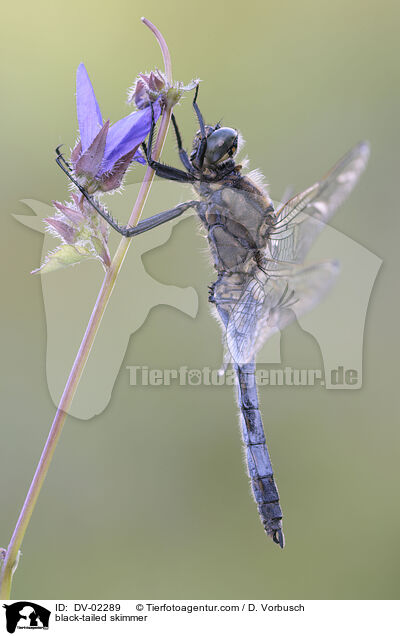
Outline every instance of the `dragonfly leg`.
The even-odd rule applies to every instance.
[[[60,149],[63,145],[64,144],[59,144],[55,150],[57,156],[61,158],[60,159],[68,170],[71,170],[71,166],[70,165],[65,159],[63,153],[61,153]]]
[[[124,236],[131,237],[143,233],[178,217],[190,208],[197,209],[199,202],[195,200],[180,204],[169,210],[159,213],[139,222],[136,227],[125,227],[123,232]]]
[[[149,166],[156,172],[157,176],[170,180],[186,183],[192,183],[196,178],[190,173],[167,165],[152,159],[152,151],[155,127],[155,122],[153,106],[151,102],[152,122],[149,134],[148,147],[143,141],[142,145]]]
[[[100,207],[94,199],[88,193],[85,189],[74,177],[68,168],[69,168],[69,164],[65,160],[59,151],[59,146],[56,150],[56,163],[63,171],[77,188],[89,203],[106,222],[118,232],[125,235],[125,226],[121,226],[115,220],[104,208]]]
[[[193,107],[196,113],[198,120],[202,137],[206,137],[205,129],[204,120],[198,105],[197,102],[198,95],[199,89],[199,84],[197,84],[193,101]]]
[[[203,166],[206,151],[207,147],[207,138],[205,129],[204,120],[198,105],[197,102],[198,93],[199,89],[199,85],[196,86],[195,95],[193,101],[193,107],[196,113],[200,128],[201,140],[196,155],[195,159],[193,161],[196,167],[201,170]]]
[[[65,166],[66,162],[58,151],[56,159],[56,162],[63,171],[79,190],[85,198],[98,213],[112,228],[125,237],[131,237],[143,233],[175,218],[179,216],[184,212],[191,207],[197,209],[199,202],[195,200],[180,204],[174,208],[155,215],[149,218],[139,222],[137,226],[131,227],[121,225],[103,208],[93,199],[79,183]]]
[[[182,163],[188,172],[193,173],[193,167],[191,163],[187,153],[184,149],[182,144],[182,140],[178,126],[174,115],[172,113],[171,118],[175,133],[177,142],[179,155]]]
[[[154,160],[151,157],[151,152],[143,141],[142,147],[146,155],[146,158],[149,166],[155,171],[156,175],[162,178],[174,181],[185,183],[192,183],[195,181],[195,177],[191,174],[177,168],[175,168]]]

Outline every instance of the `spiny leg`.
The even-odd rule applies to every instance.
[[[79,190],[85,198],[98,213],[101,217],[107,221],[114,230],[126,237],[131,237],[143,233],[175,218],[179,216],[184,212],[191,207],[196,209],[199,204],[196,200],[180,204],[172,209],[162,212],[140,222],[134,227],[122,226],[117,223],[110,214],[100,207],[65,167],[59,153],[57,153],[56,162],[63,171]]]
[[[146,155],[146,158],[149,166],[155,171],[156,175],[167,180],[176,181],[184,183],[192,183],[196,180],[194,176],[182,170],[161,163],[156,161],[151,158],[150,153],[145,143],[143,141],[142,147]]]
[[[178,217],[188,209],[191,208],[197,209],[199,202],[195,200],[180,204],[169,210],[159,213],[139,222],[136,227],[125,227],[124,236],[131,237],[143,233]]]
[[[198,95],[199,89],[199,85],[197,84],[193,101],[193,107],[196,113],[200,128],[201,135],[203,138],[206,137],[205,127],[204,120],[198,105],[197,102]]]
[[[60,148],[65,144],[61,144],[57,146],[55,150],[57,156],[60,157],[61,160],[68,170],[71,170],[71,166],[70,165],[65,159],[63,153],[61,153]]]
[[[204,120],[198,105],[197,102],[198,93],[199,89],[199,85],[196,86],[195,95],[193,101],[193,107],[196,113],[200,128],[201,140],[194,161],[194,163],[199,170],[201,170],[203,166],[205,154],[207,146],[207,139],[205,129]]]
[[[184,150],[180,133],[174,114],[172,114],[171,117],[177,141],[179,155],[182,162],[184,166],[188,172],[192,173],[193,167],[189,159],[187,152]]]
[[[113,217],[97,204],[94,200],[87,192],[83,186],[77,181],[71,173],[65,166],[65,160],[57,153],[56,161],[57,165],[61,168],[71,181],[78,189],[84,197],[103,219],[107,221],[111,227],[121,234],[125,235],[126,226],[120,226],[113,218]]]
[[[149,136],[149,142],[147,147],[143,141],[142,146],[146,155],[148,165],[156,172],[157,176],[170,180],[186,183],[192,183],[196,178],[188,172],[183,171],[173,167],[168,166],[152,159],[152,150],[155,127],[155,122],[153,105],[151,102],[152,121]]]

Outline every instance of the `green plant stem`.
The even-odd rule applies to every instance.
[[[122,237],[109,269],[105,276],[86,330],[67,382],[41,456],[11,539],[9,543],[1,572],[0,587],[0,599],[9,599],[11,592],[12,577],[17,561],[21,545],[57,445],[71,404],[77,388],[110,297],[129,247],[131,239]],[[129,220],[129,225],[136,225],[139,220],[149,193],[154,177],[154,171],[148,167]],[[156,160],[160,157],[170,123],[172,109],[169,105],[163,112],[153,155]],[[170,56],[164,39],[156,28],[145,19],[141,19],[157,37],[163,54],[165,68],[168,79],[172,83]]]

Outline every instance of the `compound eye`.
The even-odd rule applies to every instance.
[[[214,165],[227,158],[233,156],[237,149],[237,131],[231,128],[224,127],[216,130],[207,138],[207,148],[205,156],[205,161],[210,165]]]
[[[232,157],[234,156],[237,151],[237,137],[233,145],[229,151],[228,152],[229,156]]]

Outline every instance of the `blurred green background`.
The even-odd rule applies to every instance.
[[[288,182],[298,189],[306,188],[358,139],[369,138],[373,152],[366,177],[331,224],[382,258],[384,262],[372,294],[365,331],[363,388],[358,391],[327,391],[322,388],[288,388],[263,390],[261,401],[285,516],[286,550],[280,551],[264,536],[244,472],[235,401],[231,387],[130,387],[125,365],[145,364],[157,368],[216,366],[221,332],[208,310],[206,285],[214,278],[211,267],[202,254],[205,246],[191,218],[178,225],[167,245],[146,255],[144,264],[152,276],[166,284],[195,287],[201,299],[197,320],[164,305],[154,308],[144,326],[131,339],[107,410],[87,422],[69,417],[23,545],[23,557],[14,581],[13,598],[335,598],[399,598],[399,502],[398,352],[394,350],[398,331],[398,221],[399,5],[393,1],[337,0],[242,2],[115,2],[23,2],[5,4],[1,42],[2,130],[2,260],[1,363],[2,419],[0,443],[0,546],[8,542],[55,411],[47,387],[45,369],[46,325],[40,278],[28,275],[41,259],[42,236],[17,223],[10,214],[28,212],[20,199],[29,198],[45,202],[67,198],[67,182],[54,163],[53,148],[62,141],[71,146],[76,138],[75,69],[84,60],[104,113],[115,120],[129,112],[124,102],[126,90],[138,72],[162,65],[158,44],[138,19],[143,14],[158,25],[170,45],[175,79],[202,78],[201,107],[210,122],[219,119],[242,130],[253,167],[259,167],[267,177],[273,198],[279,198]],[[300,366],[309,354],[295,326],[287,334],[290,356]],[[187,145],[196,127],[188,99],[177,112]],[[176,165],[175,143],[170,136],[163,157]],[[146,215],[159,210],[150,200]],[[137,180],[140,171],[130,174],[128,182]],[[126,219],[133,201],[126,200]]]

